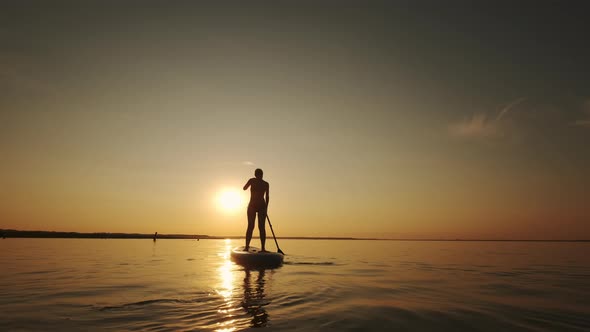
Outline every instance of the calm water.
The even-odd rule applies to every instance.
[[[462,242],[280,240],[281,249],[288,255],[282,268],[262,271],[247,270],[229,261],[229,249],[243,243],[236,240],[158,240],[157,244],[149,240],[49,239],[0,239],[0,331],[73,330],[143,330],[166,331],[217,330],[232,331],[262,326],[276,330],[396,330],[400,331],[467,330],[500,331],[514,330],[579,331],[590,329],[590,243]]]

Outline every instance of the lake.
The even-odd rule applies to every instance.
[[[529,331],[588,331],[590,327],[590,242],[374,241],[366,240],[279,240],[280,247],[287,254],[283,267],[269,270],[249,270],[233,263],[229,257],[230,248],[243,245],[243,240],[206,240],[84,239],[8,239],[0,240],[0,331],[92,331],[115,330],[168,331],[237,331],[257,327],[274,330],[397,331]],[[259,239],[252,239],[252,245],[259,246]],[[269,249],[276,250],[270,238]]]

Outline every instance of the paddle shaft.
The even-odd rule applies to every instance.
[[[266,216],[268,220],[271,230],[273,237],[279,253],[285,255],[283,251],[280,249],[274,232],[270,218],[269,219],[268,213]]]

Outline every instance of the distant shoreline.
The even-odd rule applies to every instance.
[[[77,238],[100,239],[153,239],[155,234],[127,233],[119,233],[97,232],[92,233],[72,232],[50,231],[27,231],[7,229],[0,229],[0,238]],[[371,238],[349,237],[318,237],[296,236],[276,237],[279,239],[294,239],[317,240],[361,240],[384,241],[451,241],[474,242],[571,242],[590,242],[589,239],[568,240],[518,239],[463,239],[409,238]],[[194,240],[207,239],[244,239],[244,236],[212,236],[200,234],[161,234],[157,233],[157,239],[190,239]]]

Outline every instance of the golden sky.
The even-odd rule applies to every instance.
[[[240,190],[258,166],[270,184],[270,217],[278,236],[344,236],[398,238],[590,239],[590,175],[590,93],[587,82],[589,50],[582,48],[586,21],[575,9],[553,6],[529,8],[525,17],[515,8],[465,8],[458,12],[445,8],[399,8],[393,5],[362,5],[353,8],[333,3],[280,6],[207,6],[200,3],[137,8],[111,4],[78,6],[40,3],[36,6],[8,6],[0,15],[2,27],[0,61],[0,228],[92,232],[152,232],[242,236],[246,225],[245,205],[235,211],[220,208],[217,199],[222,190]]]

